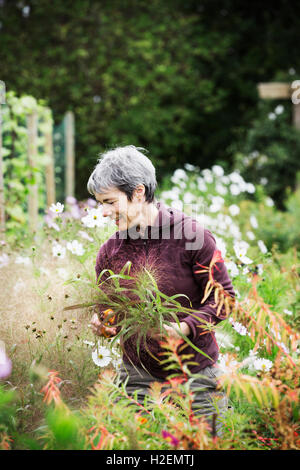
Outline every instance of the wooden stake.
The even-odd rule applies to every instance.
[[[259,83],[257,86],[259,92],[259,96],[264,99],[290,99],[291,92],[290,89],[290,84],[288,83],[274,82],[271,82],[267,83]]]
[[[74,196],[75,182],[75,155],[74,148],[75,150],[74,135],[74,114],[70,111],[68,111],[65,116],[65,177],[65,199],[69,196]]]
[[[298,104],[293,104],[293,121],[294,127],[300,130],[300,103]]]
[[[47,203],[47,207],[56,202],[55,185],[54,163],[53,148],[53,125],[52,120],[49,124],[49,129],[45,135],[45,152],[49,158],[49,162],[46,168],[45,177],[46,175],[46,183]]]
[[[33,113],[27,116],[28,140],[28,161],[29,165],[33,170],[36,166],[37,150],[37,121],[38,119],[36,110]],[[29,190],[28,201],[29,225],[30,229],[36,233],[38,224],[38,187],[36,182],[32,185],[28,186]]]

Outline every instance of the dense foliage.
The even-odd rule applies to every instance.
[[[29,0],[25,3],[18,0],[1,0],[0,5],[1,77],[6,83],[7,89],[47,99],[56,123],[60,122],[66,110],[74,110],[76,119],[77,197],[86,198],[86,181],[99,153],[107,148],[117,144],[132,144],[147,148],[158,167],[159,177],[187,162],[206,168],[217,162],[225,161],[229,168],[234,156],[231,143],[242,144],[253,119],[258,115],[258,96],[256,86],[258,82],[275,80],[277,72],[286,72],[286,80],[295,80],[299,65],[299,57],[295,43],[300,21],[291,3],[280,1],[276,5],[262,8],[261,2],[208,1],[156,0],[149,2],[142,0],[116,0],[112,2],[84,0],[68,1]],[[289,163],[297,163],[296,152],[289,153]],[[275,183],[283,189],[286,179]],[[277,187],[274,196],[279,194]]]
[[[256,116],[248,130],[243,144],[233,144],[232,148],[239,149],[235,155],[235,167],[239,169],[243,175],[252,181],[260,182],[265,186],[268,193],[276,202],[281,209],[285,208],[285,202],[287,197],[295,187],[297,182],[295,176],[298,171],[300,174],[300,162],[298,156],[300,152],[300,130],[291,126],[291,105],[283,100],[270,100],[260,102]]]
[[[45,170],[46,166],[49,162],[49,157],[45,152],[45,132],[51,132],[52,119],[51,111],[44,106],[44,102],[39,102],[34,98],[30,96],[16,97],[13,92],[6,93],[6,103],[2,108],[2,138],[3,142],[2,147],[4,190],[4,194],[6,218],[6,228],[10,233],[19,232],[19,237],[28,226],[28,196],[30,189],[33,185],[37,185],[38,189],[38,208],[44,213],[46,205],[45,180]],[[28,117],[33,112],[37,112],[37,151],[31,166],[29,163],[28,152],[29,143],[28,134]]]

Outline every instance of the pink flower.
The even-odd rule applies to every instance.
[[[90,207],[92,208],[97,206],[97,203],[94,199],[90,198],[87,200],[87,204],[89,208]]]
[[[72,196],[67,196],[66,201],[67,204],[72,205],[76,204],[77,202],[76,198]]]
[[[177,447],[178,446],[180,441],[177,438],[167,431],[163,430],[162,432],[162,436],[166,441],[170,443],[175,447]]]
[[[10,359],[4,354],[6,353],[1,353],[1,350],[0,353],[0,381],[1,379],[3,380],[7,378],[11,373],[12,369],[12,363]]]

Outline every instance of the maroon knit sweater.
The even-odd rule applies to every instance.
[[[154,226],[148,227],[142,238],[135,228],[117,232],[113,235],[101,246],[97,256],[96,265],[97,280],[103,269],[111,269],[114,273],[118,273],[128,260],[133,264],[129,275],[134,275],[134,270],[140,270],[141,266],[154,267],[159,290],[169,296],[176,294],[183,294],[190,299],[193,309],[206,313],[199,313],[195,315],[215,324],[225,318],[224,310],[217,316],[217,307],[214,307],[214,290],[205,302],[201,303],[208,280],[208,273],[195,273],[203,268],[198,265],[209,266],[216,248],[216,242],[210,231],[204,228],[195,220],[180,211],[173,208],[168,208],[162,203],[157,203],[158,213]],[[193,354],[192,361],[197,364],[189,366],[191,372],[196,373],[209,365],[213,365],[217,361],[219,349],[213,332],[203,333],[203,328],[199,328],[200,323],[198,319],[186,313],[177,314],[179,321],[184,321],[189,325],[191,332],[188,339],[209,357],[197,352],[190,346],[185,347],[182,354]],[[148,347],[156,358],[164,358],[158,354],[162,351],[158,342],[149,336],[147,340],[147,347],[141,343],[139,358],[137,354],[136,343],[137,336],[133,335],[124,342],[124,353],[123,358],[125,362],[131,362],[138,366],[143,365],[153,377],[164,379],[171,373],[163,369],[162,365],[147,352]],[[230,296],[234,297],[235,293],[224,262],[219,261],[214,270],[214,279],[221,284]],[[190,303],[184,296],[177,299],[185,307],[190,308]]]

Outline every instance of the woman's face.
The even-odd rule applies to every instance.
[[[129,201],[126,194],[115,187],[105,192],[95,194],[96,200],[102,205],[104,217],[108,217],[116,223],[120,231],[126,230],[131,227],[138,224],[140,217],[144,200],[144,188],[142,185],[136,189],[133,194],[132,201]]]

